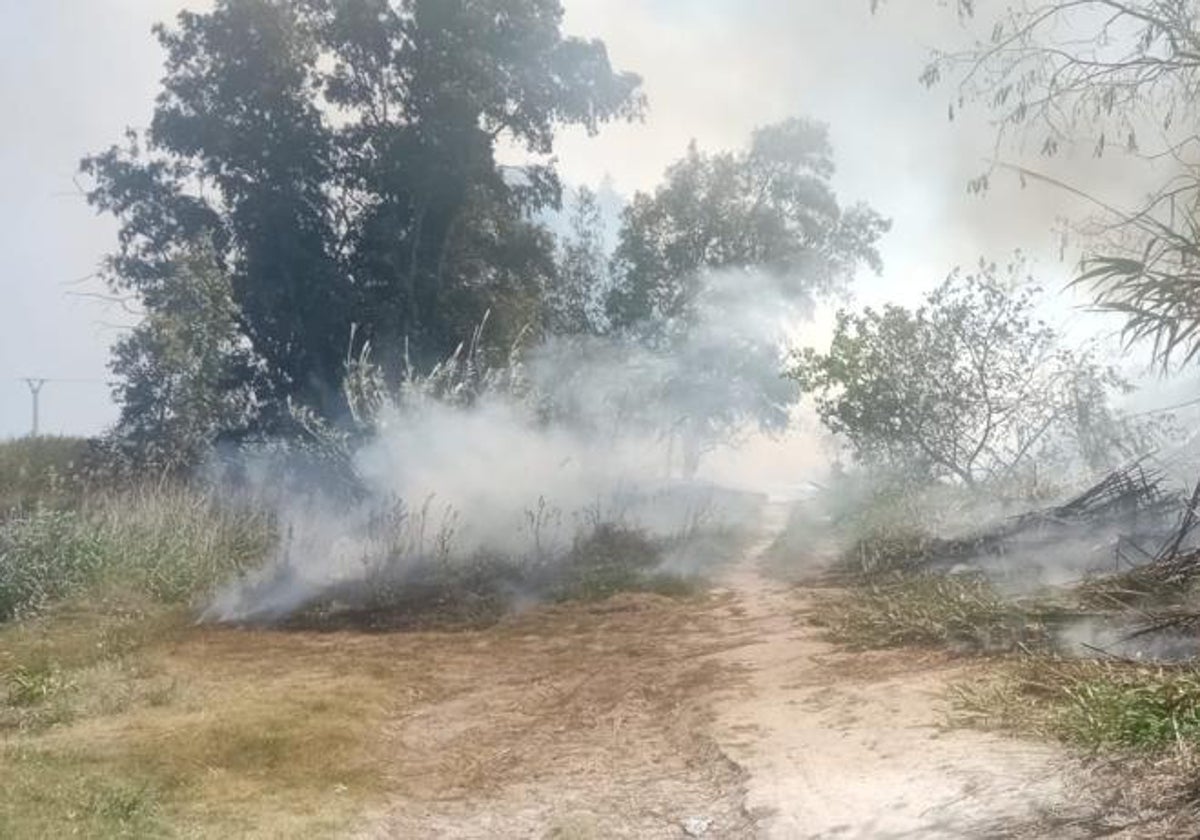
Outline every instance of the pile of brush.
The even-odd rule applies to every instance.
[[[1200,481],[1179,511],[1175,527],[1158,543],[1159,547],[1125,572],[1095,579],[1085,584],[1084,593],[1092,603],[1115,605],[1133,613],[1136,627],[1127,637],[1126,641],[1151,636],[1195,637],[1200,630],[1200,595],[1195,584],[1200,580],[1200,518],[1196,515],[1200,502]]]
[[[1155,556],[1144,547],[1162,540],[1180,505],[1180,497],[1164,491],[1164,475],[1138,461],[1111,472],[1098,482],[1064,503],[1019,515],[963,537],[928,540],[916,567],[930,571],[943,570],[963,563],[972,564],[989,557],[1004,557],[1018,547],[1023,553],[1053,550],[1072,534],[1089,534],[1096,538],[1105,537],[1117,568],[1141,566]]]

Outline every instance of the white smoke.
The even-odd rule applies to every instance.
[[[486,391],[465,406],[429,398],[386,406],[376,419],[374,434],[353,453],[354,468],[366,489],[366,499],[348,509],[333,504],[319,492],[283,499],[278,512],[282,538],[277,553],[263,570],[218,592],[205,616],[214,620],[238,620],[284,616],[333,592],[370,584],[379,563],[387,563],[393,579],[404,564],[462,561],[484,551],[536,562],[551,562],[569,550],[576,537],[610,521],[665,538],[698,528],[741,525],[757,511],[705,480],[703,457],[698,475],[685,477],[687,456],[752,438],[762,426],[785,427],[796,388],[782,376],[788,342],[807,313],[774,279],[753,272],[728,272],[706,278],[690,327],[658,345],[626,338],[552,339],[521,354],[520,368],[504,378],[516,386]],[[737,473],[736,454],[723,453],[720,474],[726,480]],[[670,557],[674,571],[687,566],[686,558]],[[756,478],[743,475],[740,485],[753,487]]]

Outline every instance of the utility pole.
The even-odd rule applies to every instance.
[[[32,402],[32,426],[31,437],[36,438],[39,434],[39,397],[42,387],[46,384],[47,380],[43,378],[23,378],[30,391]]]

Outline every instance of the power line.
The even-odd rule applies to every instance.
[[[110,380],[90,378],[50,377],[13,377],[11,381],[27,382],[29,378],[39,379],[45,382],[52,383],[77,384],[92,384],[113,385],[115,380]]]

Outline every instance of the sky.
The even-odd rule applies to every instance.
[[[653,188],[668,163],[681,156],[692,138],[706,151],[741,147],[755,127],[795,115],[828,122],[839,169],[834,182],[844,202],[864,200],[894,221],[882,247],[884,273],[858,283],[856,297],[863,302],[912,301],[958,265],[1005,257],[1019,247],[1034,258],[1047,286],[1059,288],[1068,268],[1056,258],[1055,217],[1079,210],[1061,193],[1000,178],[986,196],[967,195],[966,181],[984,168],[993,132],[983,119],[947,120],[951,89],[925,90],[917,80],[932,48],[969,39],[955,15],[934,0],[891,0],[874,16],[863,0],[564,0],[568,33],[603,38],[615,66],[642,74],[650,108],[643,122],[606,127],[597,138],[575,130],[563,132],[557,150],[560,170],[568,183],[597,185],[607,176],[622,194]],[[0,438],[24,434],[30,426],[30,395],[22,377],[50,378],[40,394],[43,433],[97,434],[116,417],[107,386],[108,347],[131,320],[95,276],[100,260],[115,244],[116,224],[86,207],[76,172],[80,157],[119,141],[125,128],[148,124],[163,59],[149,28],[174,16],[184,4],[176,0],[0,0],[0,112],[6,116],[0,146]],[[1081,179],[1118,193],[1137,187],[1118,165],[1082,160],[1076,164]]]

